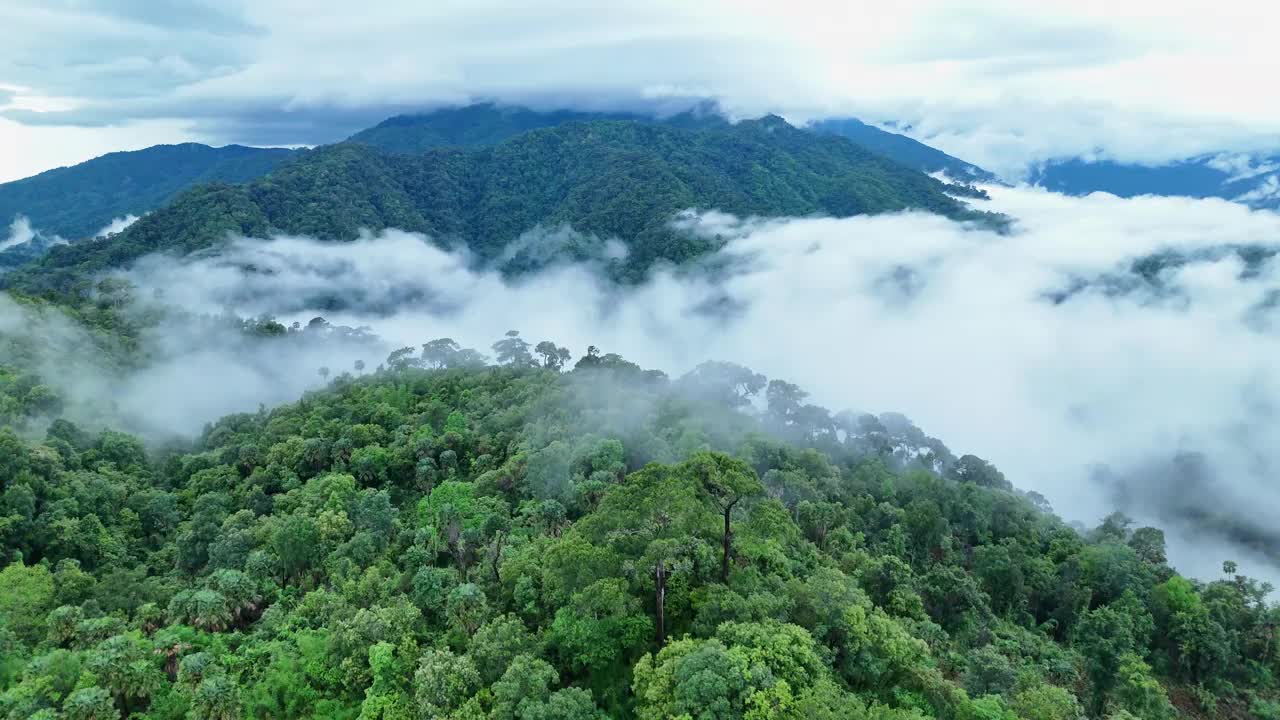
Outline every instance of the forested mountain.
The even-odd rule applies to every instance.
[[[1056,192],[1079,195],[1095,192],[1105,192],[1122,197],[1145,195],[1162,195],[1201,198],[1219,198],[1241,202],[1254,207],[1280,209],[1280,156],[1253,158],[1243,163],[1218,156],[1204,156],[1159,166],[1128,164],[1105,160],[1091,161],[1076,159],[1052,161],[1036,169],[1030,178],[1031,182]]]
[[[20,214],[30,219],[33,226],[47,237],[62,237],[72,242],[93,235],[117,218],[142,215],[163,206],[180,193],[196,185],[214,182],[233,184],[249,182],[263,176],[294,153],[281,148],[253,148],[233,145],[219,148],[189,143],[157,146],[138,151],[113,153],[70,167],[58,168],[27,179],[0,184],[0,221],[7,223]],[[437,148],[488,148],[528,131],[571,123],[608,120],[657,123],[681,129],[727,128],[728,122],[714,105],[708,104],[664,118],[625,112],[537,111],[526,108],[482,103],[393,117],[348,139],[393,154],[419,154]],[[829,120],[811,126],[818,132],[840,135],[902,165],[926,172],[945,171],[957,179],[992,180],[989,173],[913,140],[850,120]],[[9,251],[0,256],[0,267],[13,267],[45,252],[47,243],[39,243],[20,252]]]
[[[816,132],[844,137],[872,151],[905,166],[929,173],[943,172],[956,181],[989,182],[998,180],[993,174],[979,167],[903,135],[887,131],[853,118],[831,118],[812,123],[806,127]]]
[[[727,121],[714,106],[709,105],[660,119],[650,115],[621,112],[591,112],[567,110],[538,111],[516,106],[501,106],[491,103],[480,103],[461,107],[439,109],[431,112],[395,116],[350,137],[348,141],[369,145],[389,153],[402,154],[418,154],[437,147],[483,147],[492,146],[527,131],[561,125],[566,123],[605,120],[626,120],[638,122],[657,122],[687,129],[702,129],[726,125]]]
[[[232,183],[243,182],[262,176],[293,154],[291,150],[276,148],[256,148],[233,145],[216,148],[194,143],[176,145],[160,145],[137,151],[111,153],[74,166],[54,169],[26,179],[0,184],[0,222],[6,224],[19,214],[29,218],[33,227],[44,233],[74,240],[91,236],[118,217],[141,215],[165,204],[176,194],[196,184],[216,181]]]
[[[386,227],[420,232],[506,273],[530,273],[546,262],[581,261],[617,281],[639,281],[656,262],[690,266],[724,242],[671,223],[688,207],[759,217],[841,216],[917,209],[998,226],[1004,221],[955,199],[978,191],[943,184],[918,171],[978,172],[960,161],[846,123],[882,148],[793,127],[774,116],[732,125],[702,112],[664,120],[475,107],[393,119],[346,142],[282,156],[244,155],[236,182],[201,183],[107,239],[62,246],[5,278],[0,301],[0,720],[246,720],[322,718],[329,720],[1061,720],[1280,719],[1280,615],[1272,590],[1223,557],[1222,577],[1188,580],[1168,564],[1164,532],[1113,513],[1093,529],[1065,524],[1038,493],[1021,491],[991,462],[952,450],[898,413],[831,412],[797,386],[729,362],[707,362],[677,379],[590,346],[580,357],[549,339],[530,344],[513,329],[481,352],[442,338],[353,361],[338,349],[384,347],[370,329],[196,313],[109,274],[149,254],[215,252],[230,235],[300,234],[340,243]],[[139,429],[116,404],[115,385],[154,372],[186,413],[198,385],[229,393],[261,376],[218,366],[228,355],[250,357],[317,390],[253,412],[214,418],[195,436]],[[1270,253],[1227,245],[1198,255],[1147,255],[1106,275],[1079,278],[1046,299],[1060,303],[1096,285],[1106,297],[1160,288],[1163,269],[1234,253],[1255,275]],[[1206,511],[1196,526],[1278,558],[1276,533]],[[135,398],[130,413],[157,414],[154,389]],[[183,363],[157,364],[176,348]]]
[[[295,233],[333,240],[353,240],[361,229],[395,228],[426,233],[444,243],[465,245],[483,261],[497,261],[522,234],[539,227],[552,231],[566,224],[584,236],[562,254],[571,260],[589,257],[613,237],[621,240],[629,250],[625,260],[612,259],[622,277],[637,278],[656,261],[684,262],[715,246],[715,240],[672,228],[673,215],[688,208],[713,209],[742,216],[852,215],[920,208],[955,218],[997,220],[948,196],[948,190],[963,191],[882,158],[845,139],[804,132],[773,116],[704,130],[633,121],[575,122],[523,133],[488,149],[439,148],[417,155],[389,155],[355,142],[309,150],[268,176],[245,185],[212,184],[193,189],[109,240],[56,248],[39,263],[6,278],[8,285],[35,292],[64,289],[93,273],[159,251],[186,253],[216,245],[230,233],[259,237],[272,233]],[[534,257],[507,258],[509,270],[528,267]]]
[[[533,719],[674,718],[1059,720],[1188,716],[1275,718],[1276,610],[1263,599],[1269,589],[1235,573],[1210,583],[1187,581],[1165,565],[1163,534],[1114,516],[1084,535],[1066,526],[977,457],[958,457],[900,416],[835,415],[806,402],[801,389],[730,364],[709,364],[676,381],[593,348],[567,373],[567,351],[548,341],[532,347],[513,333],[493,344],[500,368],[444,338],[395,352],[379,370],[361,378],[344,373],[328,388],[287,406],[215,421],[193,445],[156,451],[117,431],[92,435],[61,419],[34,440],[0,429],[0,716],[8,718],[454,718]]]

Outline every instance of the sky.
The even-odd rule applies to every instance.
[[[216,144],[293,145],[331,142],[394,113],[487,99],[545,107],[666,109],[710,98],[739,118],[775,112],[797,123],[819,117],[852,115],[873,123],[896,123],[915,137],[1013,179],[1037,161],[1077,155],[1155,164],[1202,153],[1246,153],[1280,149],[1280,95],[1268,91],[1280,69],[1280,56],[1270,50],[1280,8],[1261,4],[1128,0],[1026,3],[997,0],[921,0],[913,3],[734,0],[660,0],[639,4],[552,0],[527,4],[489,0],[392,0],[376,3],[298,0],[5,0],[0,15],[0,182],[111,152],[186,140]]]

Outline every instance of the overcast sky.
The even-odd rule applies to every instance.
[[[559,0],[525,3],[484,0],[393,0],[360,4],[311,0],[4,0],[0,13],[0,182],[111,151],[185,140],[255,144],[308,144],[331,141],[394,112],[484,98],[536,104],[609,107],[670,106],[709,96],[740,117],[775,111],[797,122],[816,116],[855,115],[867,121],[904,123],[918,137],[966,159],[1009,175],[1043,158],[1089,153],[1152,163],[1204,152],[1280,149],[1280,95],[1271,91],[1280,63],[1271,47],[1280,9],[1263,3],[1132,1],[1042,3],[956,0],[896,3],[736,0],[654,0],[637,4]]]

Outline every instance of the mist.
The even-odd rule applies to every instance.
[[[323,344],[301,344],[296,352],[248,352],[231,339],[193,341],[191,329],[170,324],[151,337],[161,361],[130,377],[116,396],[166,427],[193,430],[220,414],[288,400],[321,382],[316,368],[349,369],[356,358],[374,367],[389,349],[447,336],[484,352],[510,328],[532,342],[549,338],[580,356],[590,344],[676,376],[707,360],[728,360],[800,385],[827,408],[902,412],[958,453],[975,453],[997,464],[1017,487],[1043,493],[1062,516],[1092,525],[1113,509],[1168,529],[1172,558],[1186,573],[1214,576],[1227,557],[1260,576],[1280,577],[1275,561],[1192,519],[1186,509],[1198,507],[1249,527],[1263,527],[1280,507],[1280,490],[1271,473],[1280,463],[1280,346],[1273,319],[1280,280],[1272,249],[1246,260],[1235,248],[1280,248],[1280,215],[1222,201],[1163,198],[1068,197],[1028,188],[987,187],[993,199],[981,206],[1016,218],[1011,231],[1003,234],[920,213],[837,219],[762,220],[691,211],[674,220],[689,231],[727,238],[726,247],[701,268],[658,268],[643,286],[621,288],[604,279],[597,264],[560,264],[515,280],[481,268],[465,252],[445,250],[424,236],[391,230],[336,244],[295,237],[233,240],[218,256],[145,258],[128,275],[142,298],[155,298],[210,317],[271,315],[304,325],[319,315],[336,326],[367,327],[377,335],[335,351]],[[1200,457],[1204,470],[1188,483],[1161,468],[1188,454]],[[1135,273],[1135,262],[1153,255],[1184,258],[1146,276]]]
[[[120,217],[113,218],[112,221],[94,233],[93,238],[103,238],[123,231],[141,218],[131,213]]]
[[[116,429],[138,434],[155,443],[194,438],[206,424],[230,413],[251,411],[295,400],[305,391],[324,386],[327,377],[351,370],[356,360],[384,357],[389,350],[381,340],[363,330],[319,323],[291,328],[266,326],[258,319],[245,320],[224,314],[202,315],[161,309],[149,300],[131,299],[124,314],[160,313],[158,321],[146,325],[136,339],[138,354],[123,353],[117,338],[92,332],[54,307],[19,304],[0,293],[0,364],[28,370],[58,392],[57,413],[29,418],[22,430],[38,438],[54,415],[71,420],[88,430]]]
[[[8,228],[8,234],[6,238],[0,241],[0,253],[11,248],[28,243],[35,238],[37,234],[31,225],[30,220],[23,216],[16,216]]]

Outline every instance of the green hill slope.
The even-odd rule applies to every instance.
[[[217,181],[236,183],[260,177],[292,155],[293,151],[277,148],[255,148],[233,145],[217,148],[191,143],[176,145],[160,145],[137,151],[112,153],[74,166],[54,169],[26,179],[0,184],[0,218],[6,225],[16,214],[26,215],[37,230],[69,239],[88,237],[118,217],[143,214],[163,205],[176,194],[196,184]]]
[[[347,376],[291,405],[217,420],[192,446],[156,453],[118,431],[90,434],[60,420],[37,442],[0,428],[0,518],[0,712],[5,717],[628,719],[978,720],[1275,716],[1277,609],[1265,601],[1267,587],[1238,574],[1207,583],[1189,582],[1166,565],[1163,534],[1113,516],[1092,532],[1078,533],[1013,489],[998,471],[977,457],[919,454],[908,436],[923,434],[902,417],[836,415],[808,404],[798,389],[733,366],[708,366],[676,382],[612,356],[592,352],[569,373],[535,365],[528,353],[501,368],[477,366],[443,339],[389,357],[389,368],[358,379]],[[768,406],[761,416],[737,410],[763,390]]]
[[[626,277],[637,278],[658,259],[681,263],[710,249],[713,241],[676,231],[669,224],[674,214],[687,208],[714,209],[743,216],[849,215],[921,209],[956,218],[982,217],[946,194],[948,186],[876,155],[842,138],[822,136],[796,129],[775,116],[700,131],[629,120],[577,122],[523,133],[489,149],[435,149],[419,155],[389,155],[353,142],[319,148],[245,186],[216,184],[195,188],[110,240],[56,248],[38,264],[6,277],[8,285],[33,290],[65,289],[76,280],[156,251],[188,252],[216,245],[230,233],[259,237],[274,232],[302,234],[330,240],[351,240],[362,229],[396,228],[426,233],[445,243],[463,243],[483,261],[497,261],[512,241],[536,226],[557,227],[568,222],[577,232],[624,241],[631,253],[618,269]]]

